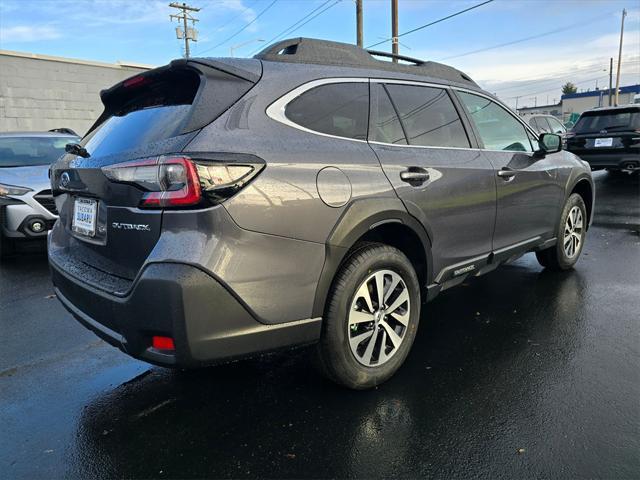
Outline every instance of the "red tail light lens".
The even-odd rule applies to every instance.
[[[193,206],[201,202],[202,196],[200,182],[196,168],[193,162],[188,157],[164,157],[145,159],[122,163],[107,167],[103,167],[102,172],[112,181],[122,183],[130,183],[147,190],[143,195],[140,206],[146,208],[159,208]]]
[[[147,207],[156,208],[189,206],[199,204],[202,198],[200,183],[195,166],[189,159],[182,157],[164,157],[160,159],[158,167],[158,183],[163,190],[147,192],[143,196],[141,207]]]
[[[134,184],[144,191],[140,204],[140,208],[176,208],[219,203],[227,200],[249,184],[265,167],[265,161],[254,155],[225,153],[219,154],[199,154],[196,159],[183,155],[165,156],[136,160],[103,167],[102,171],[111,182]]]
[[[152,347],[157,350],[166,350],[175,351],[175,346],[174,341],[171,337],[159,336],[152,336]]]

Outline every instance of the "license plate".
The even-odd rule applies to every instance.
[[[74,204],[74,208],[72,220],[72,230],[83,235],[93,237],[95,234],[97,211],[97,201],[92,199],[84,198],[76,198]]]
[[[613,138],[596,138],[594,143],[594,147],[611,147],[613,144]]]

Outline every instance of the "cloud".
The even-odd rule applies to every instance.
[[[0,28],[0,43],[11,42],[11,43],[22,42],[31,42],[56,39],[62,36],[61,32],[55,28],[50,26],[14,26]]]

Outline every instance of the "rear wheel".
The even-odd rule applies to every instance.
[[[413,267],[405,255],[394,247],[373,243],[355,250],[345,262],[338,274],[331,292],[325,314],[321,339],[317,348],[320,369],[325,376],[338,383],[353,389],[366,389],[382,383],[392,376],[404,361],[415,338],[420,315],[420,295],[418,278]]]
[[[586,230],[588,222],[585,203],[579,194],[574,193],[568,199],[563,210],[556,235],[557,241],[555,246],[536,252],[536,257],[541,265],[552,270],[567,270],[573,267],[578,260],[582,251],[586,235]]]

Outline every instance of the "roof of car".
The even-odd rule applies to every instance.
[[[80,136],[71,134],[47,131],[43,132],[39,131],[12,131],[8,132],[0,132],[0,138],[15,137],[40,137],[44,138],[49,137],[56,137],[73,138]]]
[[[465,85],[475,88],[480,88],[467,74],[450,66],[430,61],[425,61],[404,56],[369,50],[351,44],[306,38],[294,38],[281,41],[270,45],[257,54],[254,58],[266,61],[351,67],[383,71],[389,71],[433,78]],[[386,57],[409,63],[396,63],[378,60],[374,57]]]
[[[639,110],[640,112],[640,104],[625,104],[623,105],[613,106],[595,107],[585,111],[585,112],[582,113],[593,112],[611,111],[620,110],[627,110],[631,108],[634,108]]]

